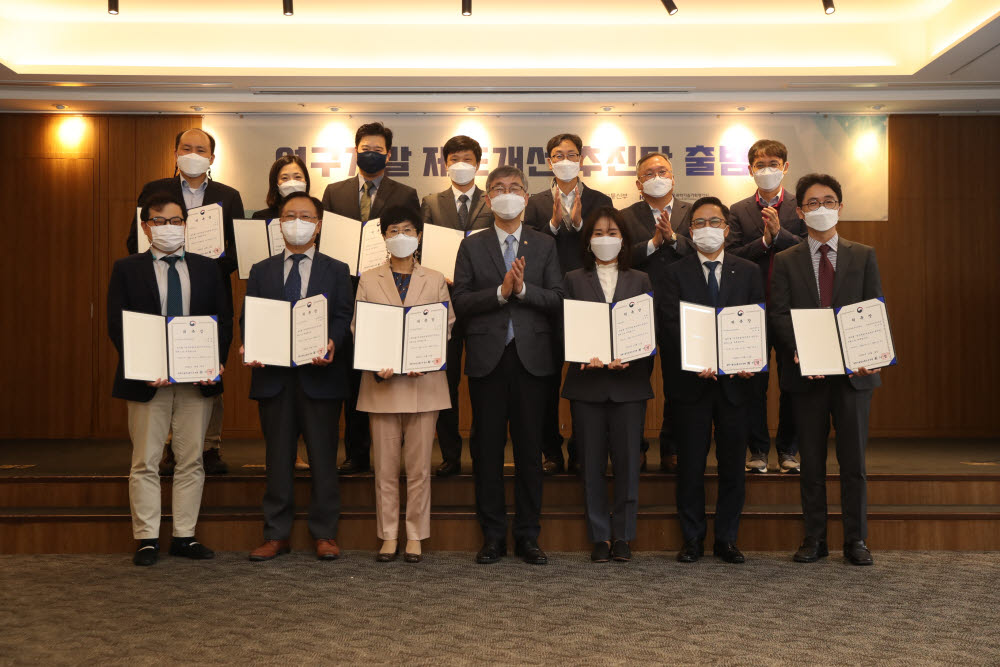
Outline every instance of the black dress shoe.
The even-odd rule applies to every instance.
[[[434,474],[438,477],[446,477],[462,473],[461,472],[461,465],[460,461],[445,461],[437,467]]]
[[[199,560],[212,559],[215,555],[214,551],[197,541],[193,537],[185,538],[173,537],[169,551],[170,556],[176,556]]]
[[[562,460],[546,459],[543,463],[542,469],[544,475],[549,476],[565,472],[564,471],[564,465]]]
[[[369,462],[356,461],[350,458],[346,458],[343,463],[338,466],[338,472],[341,474],[354,474],[368,472],[370,468]]]
[[[647,456],[646,452],[641,452],[640,457],[640,472],[645,472],[647,469]]]
[[[213,447],[203,452],[203,462],[205,473],[211,475],[216,475],[227,474],[229,469],[228,464],[222,459],[221,452],[219,447]]]
[[[802,544],[793,556],[794,562],[807,563],[817,562],[816,561],[829,555],[828,547],[826,541],[815,538],[806,538]]]
[[[609,562],[611,557],[611,548],[608,542],[602,541],[595,543],[590,557],[592,562],[599,563]]]
[[[863,540],[856,540],[844,544],[844,555],[852,565],[861,566],[866,566],[873,565],[873,558],[870,551]]]
[[[696,540],[686,541],[677,555],[677,561],[684,563],[693,563],[699,560],[705,551],[702,543]]]
[[[536,565],[548,564],[547,556],[538,544],[536,540],[526,539],[518,542],[515,547],[515,554],[520,557],[526,563]]]
[[[629,543],[623,540],[614,540],[611,551],[612,557],[616,562],[629,562],[632,557]]]
[[[713,546],[713,554],[728,563],[732,563],[736,564],[745,562],[745,558],[735,544],[726,542],[715,542]]]
[[[176,461],[172,450],[170,444],[166,444],[163,455],[159,464],[159,474],[162,476],[173,476],[176,465]]]
[[[578,475],[580,474],[580,470],[579,463],[574,459],[570,459],[567,464],[566,470],[569,474]]]
[[[408,552],[404,552],[404,561],[407,563],[420,563],[422,560],[422,554],[417,554]]]
[[[141,540],[133,559],[133,563],[138,566],[150,566],[156,563],[158,559],[159,551],[158,541],[154,539]]]
[[[484,544],[476,556],[476,562],[480,564],[490,564],[498,562],[502,556],[506,555],[507,550],[505,542],[501,541],[491,541],[487,540]]]
[[[676,474],[678,466],[676,453],[673,455],[669,455],[661,460],[660,467],[661,472]]]

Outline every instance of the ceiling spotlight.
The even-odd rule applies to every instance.
[[[602,105],[601,110],[605,112],[609,112],[613,110],[614,108],[615,107],[611,106],[607,105],[609,106],[603,106]]]
[[[479,107],[475,106],[471,106],[471,105],[466,107],[466,111],[473,112],[477,111]]]
[[[825,14],[829,15],[833,14],[836,10],[834,4],[834,0],[822,0],[823,5]]]
[[[112,15],[119,15],[119,0],[108,0],[108,13]]]
[[[283,14],[286,16],[292,16],[294,13],[293,4],[293,0],[283,0]]]
[[[332,106],[328,109],[332,112],[336,112],[340,111],[340,107],[336,106]]]
[[[64,110],[68,108],[67,105],[61,104],[53,104],[54,108],[58,110]]]
[[[462,16],[471,16],[472,12],[472,0],[462,0]]]
[[[193,111],[197,112],[201,112],[206,108],[202,106],[195,105],[190,107]]]
[[[673,15],[677,13],[678,9],[676,3],[672,0],[661,0],[669,15]]]
[[[736,107],[736,110],[741,111],[741,112],[746,110],[748,108],[745,106],[740,106]]]
[[[873,110],[877,111],[881,110],[885,108],[885,105],[881,104],[875,104],[870,106],[870,109]]]

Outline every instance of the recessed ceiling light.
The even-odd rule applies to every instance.
[[[615,109],[613,108],[615,107],[608,105],[600,107],[602,108],[600,109],[605,112],[609,112]]]
[[[472,10],[472,0],[462,0],[462,16],[471,16]]]
[[[54,104],[53,107],[58,110],[64,110],[68,108],[67,105],[61,104]]]
[[[868,107],[872,110],[878,111],[884,109],[886,105],[880,104],[875,104]]]
[[[292,16],[294,13],[293,0],[283,0],[283,14],[286,16]]]
[[[193,111],[200,112],[202,111],[206,108],[202,106],[195,105],[190,107]]]
[[[336,106],[332,106],[328,109],[332,112],[338,112],[340,109],[340,107]]]
[[[470,106],[472,105],[465,107],[466,111],[473,112],[477,111],[479,107],[475,106]]]
[[[119,0],[108,0],[108,13],[112,15],[119,15]]]
[[[678,9],[677,6],[673,0],[661,0],[661,1],[668,13],[671,16],[677,13]]]
[[[744,111],[748,108],[745,106],[739,106],[735,108],[738,111]]]
[[[836,10],[834,4],[834,0],[822,0],[823,5],[825,14],[829,15],[833,14]]]

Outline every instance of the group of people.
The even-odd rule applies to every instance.
[[[871,391],[880,384],[878,370],[833,377],[807,377],[800,374],[790,310],[835,307],[882,296],[874,249],[839,237],[837,226],[844,195],[835,177],[814,173],[801,177],[791,193],[781,184],[789,166],[786,146],[775,140],[759,140],[748,150],[748,168],[758,188],[731,208],[713,196],[688,203],[674,198],[674,176],[669,155],[645,153],[635,165],[639,201],[623,210],[581,180],[582,141],[576,134],[556,134],[546,146],[553,181],[533,195],[523,171],[509,164],[490,170],[482,189],[476,183],[483,150],[470,136],[454,136],[442,146],[449,186],[419,203],[416,190],[385,175],[394,135],[380,122],[356,130],[357,176],[327,186],[321,201],[310,194],[310,174],[298,156],[282,156],[270,169],[266,208],[253,217],[279,220],[286,250],[251,267],[247,296],[293,301],[325,293],[329,302],[327,353],[300,366],[280,367],[241,357],[252,370],[250,397],[257,400],[266,449],[263,543],[249,554],[250,561],[269,560],[291,549],[297,440],[305,440],[313,484],[307,522],[320,560],[338,558],[339,473],[366,472],[374,462],[378,562],[394,561],[400,554],[400,459],[406,471],[405,561],[421,561],[421,541],[430,536],[431,450],[436,433],[444,461],[434,473],[446,477],[462,470],[457,408],[463,353],[473,417],[470,443],[477,513],[484,539],[475,561],[495,563],[509,551],[503,460],[509,432],[514,457],[514,552],[528,564],[548,562],[539,542],[543,476],[568,469],[581,473],[593,562],[629,561],[636,530],[640,470],[646,469],[645,412],[651,389],[652,358],[569,364],[564,377],[562,299],[611,303],[652,292],[664,395],[660,469],[677,474],[677,508],[684,541],[676,559],[692,563],[703,556],[707,531],[704,475],[713,433],[719,470],[712,553],[728,563],[744,562],[737,542],[746,471],[765,472],[770,445],[766,401],[768,373],[728,375],[680,370],[680,301],[718,308],[767,302],[768,342],[775,350],[781,390],[777,444],[780,471],[800,472],[805,538],[793,559],[810,563],[827,555],[826,446],[832,417],[840,472],[846,558],[856,566],[873,563],[867,546],[865,456]],[[232,219],[245,217],[239,192],[208,177],[216,141],[201,129],[179,133],[175,142],[177,174],[145,185],[127,246],[135,254],[137,228],[148,237],[151,250],[116,261],[108,290],[109,334],[121,354],[123,310],[170,316],[217,315],[220,359],[226,360],[234,332],[230,275],[236,267]],[[214,554],[194,537],[205,474],[225,468],[219,450],[223,382],[180,384],[126,380],[119,360],[113,395],[126,400],[133,451],[129,485],[137,565],[151,565],[159,558],[160,465],[166,447],[173,456],[173,555],[202,559]],[[445,372],[397,374],[352,369],[356,301],[408,306],[448,302],[450,335]],[[346,265],[317,251],[324,210],[366,222],[378,218],[388,254],[385,263],[354,278]],[[217,261],[184,251],[186,211],[209,202],[222,203],[227,251]],[[470,232],[458,250],[453,281],[419,263],[422,231],[429,223]],[[573,428],[565,461],[558,419],[559,397],[570,400]],[[341,407],[345,417],[345,462],[336,465]],[[606,481],[609,458],[614,481],[610,500]]]

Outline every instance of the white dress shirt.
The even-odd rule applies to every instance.
[[[161,261],[161,258],[169,255],[152,247],[150,251],[154,259],[153,264],[160,300],[161,310],[161,316],[167,316],[168,271],[170,266],[166,261]],[[184,317],[190,315],[190,281],[189,272],[184,255],[184,249],[181,248],[168,256],[180,256],[180,260],[175,263],[180,279],[182,298],[182,313]]]
[[[649,205],[655,222],[658,216],[665,214],[669,222],[671,218],[672,214],[673,197],[670,201],[662,210]],[[651,238],[647,245],[647,256],[652,255],[657,249]],[[672,242],[672,247],[676,248],[676,240]],[[668,242],[665,238],[664,243]]]
[[[299,272],[301,280],[301,288],[299,298],[306,298],[308,286],[311,273],[311,267],[316,250],[315,244],[303,253],[305,257],[299,261]],[[284,278],[283,283],[287,281],[290,271],[295,262],[290,258],[293,253],[286,248],[284,252],[283,273]]]
[[[186,178],[180,174],[181,189],[186,209],[189,210],[200,207],[204,205],[204,197],[208,181],[207,176],[198,188],[192,189]]]
[[[619,275],[618,263],[617,261],[610,264],[596,264],[596,272],[604,294],[605,302],[612,303]]]
[[[505,251],[507,238],[509,234],[505,231],[495,224],[494,229],[500,243],[501,255]],[[523,225],[519,225],[517,229],[512,233],[516,240],[515,247],[515,260],[517,251],[520,245],[520,239],[523,229]],[[505,305],[509,300],[502,298],[502,284],[497,287],[497,297],[500,305]],[[526,293],[527,282],[522,282],[522,289],[514,295],[519,298],[523,299]]]
[[[467,192],[463,192],[453,185],[452,186],[452,191],[454,196],[456,208],[456,212],[461,209],[462,204],[459,200],[462,195],[468,196],[467,204],[471,216],[472,197],[475,192],[475,184]]]
[[[576,197],[576,187],[572,188],[569,193],[563,193],[559,187],[557,181],[553,181],[552,189],[553,193],[558,191],[561,199],[562,205],[568,211],[572,212]],[[549,225],[553,235],[557,235],[562,225],[553,226],[550,218]],[[578,232],[582,227],[582,221],[578,224],[573,224],[573,229]]]
[[[699,251],[697,253],[704,277],[707,285],[709,278],[709,270],[704,263],[710,261],[718,261],[719,263],[714,269],[717,283],[721,291],[722,273],[722,264],[724,260],[724,249],[715,260],[711,260]]]

